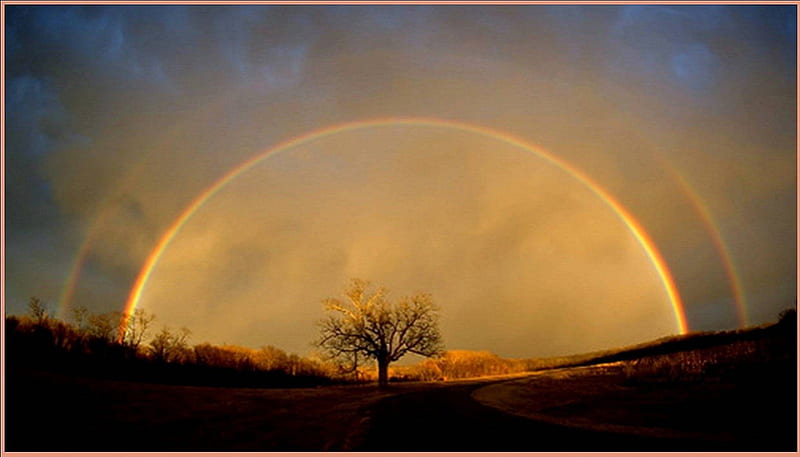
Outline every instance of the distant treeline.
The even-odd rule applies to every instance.
[[[450,350],[444,352],[437,357],[426,359],[415,365],[407,366],[400,366],[392,368],[392,379],[396,381],[442,381],[487,376],[501,375],[528,371],[524,361],[502,358],[488,351]]]
[[[164,327],[149,339],[155,318],[139,309],[126,320],[127,326],[121,331],[122,313],[92,314],[81,308],[74,309],[69,323],[50,316],[40,300],[31,298],[28,315],[5,317],[7,366],[12,370],[18,368],[64,373],[85,376],[174,384],[255,387],[298,387],[374,381],[378,378],[375,366],[360,366],[356,371],[349,371],[328,361],[297,356],[272,346],[264,346],[259,349],[230,345],[219,346],[206,343],[190,345],[186,342],[191,332],[187,329],[174,330]],[[393,381],[436,381],[520,372],[527,370],[524,362],[505,359],[486,351],[448,351],[412,366],[393,367],[390,372]]]
[[[788,309],[779,314],[777,323],[730,331],[702,332],[672,336],[631,346],[568,356],[540,358],[505,359],[486,351],[447,351],[440,357],[428,359],[414,366],[396,368],[396,378],[400,380],[442,380],[537,371],[551,369],[584,366],[606,363],[623,362],[628,380],[696,380],[710,377],[728,375],[737,370],[753,373],[752,367],[758,367],[764,375],[768,375],[768,371],[777,369],[791,374],[795,371],[797,362],[797,318],[796,309]]]
[[[5,323],[7,370],[23,369],[58,372],[76,375],[172,384],[250,387],[302,387],[377,380],[377,369],[371,366],[362,366],[355,370],[348,370],[320,358],[300,357],[269,345],[256,349],[232,345],[188,344],[189,330],[162,328],[151,337],[155,317],[139,309],[123,321],[128,324],[122,329],[122,313],[91,314],[84,308],[74,309],[69,323],[49,316],[45,304],[33,297],[29,303],[29,314],[24,316],[6,316]],[[664,378],[671,380],[697,378],[725,370],[730,365],[776,363],[795,364],[797,357],[796,309],[782,312],[777,323],[742,330],[698,333],[676,336],[628,347],[563,357],[517,359],[506,359],[486,351],[450,350],[411,366],[390,367],[390,376],[393,381],[441,381],[615,362],[625,363],[627,373],[632,380]]]
[[[301,357],[267,345],[257,349],[232,345],[188,344],[190,331],[184,328],[175,330],[163,327],[153,335],[155,316],[138,309],[125,319],[120,312],[94,314],[81,307],[73,308],[69,322],[50,316],[43,302],[36,298],[30,298],[28,315],[5,317],[7,368],[35,370],[114,379],[174,384],[241,387],[300,387],[347,383],[370,382],[377,380],[377,371],[375,366],[360,366],[355,370],[347,370],[329,361],[318,358]],[[486,351],[448,351],[413,366],[393,367],[390,372],[393,381],[436,381],[521,372],[527,369],[525,362],[505,359]]]
[[[784,371],[794,369],[797,359],[797,317],[795,309],[788,309],[779,315],[777,323],[730,331],[702,332],[672,336],[631,346],[568,356],[537,358],[511,359],[500,357],[488,351],[449,350],[436,357],[427,359],[415,365],[395,367],[391,369],[393,381],[435,381],[508,374],[618,362],[624,363],[626,375],[632,380],[657,379],[674,381],[681,380],[694,380],[731,372],[733,367],[748,369],[757,364],[763,371],[778,368]]]
[[[229,345],[220,346],[204,343],[191,346],[187,343],[190,333],[189,329],[172,330],[164,326],[149,339],[155,317],[139,309],[127,319],[128,324],[122,332],[122,313],[92,314],[81,308],[74,309],[71,321],[66,322],[48,315],[46,308],[40,300],[32,298],[29,303],[29,314],[24,316],[7,316],[5,320],[6,350],[6,368],[12,373],[17,369],[57,372],[68,374],[116,379],[174,384],[252,387],[296,387],[324,385],[342,381],[344,377],[335,367],[322,361],[301,357],[271,346],[254,349]]]

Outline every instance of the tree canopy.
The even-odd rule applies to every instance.
[[[333,358],[350,363],[355,370],[360,357],[377,360],[379,384],[383,386],[388,383],[388,365],[409,353],[425,356],[434,356],[444,348],[438,326],[438,307],[434,304],[430,294],[419,293],[393,302],[388,301],[386,288],[369,291],[369,282],[355,278],[344,294],[344,300],[333,298],[322,300],[327,314],[320,323],[321,335],[315,344],[324,350]]]

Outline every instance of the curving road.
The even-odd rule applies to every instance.
[[[370,418],[364,440],[356,450],[363,451],[491,451],[504,452],[567,451],[696,451],[719,450],[719,446],[708,443],[634,436],[576,429],[540,422],[509,414],[481,404],[471,397],[470,393],[488,383],[450,385],[426,390],[400,394],[380,400],[372,406],[368,412]]]
[[[583,430],[545,423],[509,414],[477,402],[470,394],[476,389],[506,380],[397,384],[383,391],[371,386],[345,386],[314,389],[260,389],[175,386],[74,377],[54,374],[17,372],[6,378],[5,432],[7,448],[16,451],[113,451],[205,451],[453,451],[521,451],[703,451],[792,450],[796,437],[794,423],[788,420],[789,433],[778,434],[792,439],[788,444],[756,434],[757,440],[750,442],[746,436],[737,443],[697,442]],[[750,422],[775,423],[758,414]],[[794,405],[796,398],[786,398]]]

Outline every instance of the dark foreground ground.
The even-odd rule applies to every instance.
[[[686,395],[718,397],[697,402],[697,410],[693,411],[691,398],[683,397],[681,409],[661,410],[658,427],[652,428],[652,416],[635,410],[638,404],[653,411],[653,398],[668,398],[669,386],[621,389],[606,387],[612,379],[583,368],[508,379],[487,379],[457,382],[397,384],[384,391],[370,386],[297,389],[260,389],[175,386],[82,378],[34,372],[6,373],[6,451],[390,451],[795,451],[796,445],[796,392],[717,391],[707,388]],[[669,429],[670,421],[684,425],[675,427],[680,433],[664,435],[648,431]],[[737,424],[736,433],[718,433],[730,423]],[[621,428],[603,426],[602,420],[626,424]],[[704,411],[714,404],[720,411]],[[691,420],[700,413],[702,421]],[[775,399],[787,400],[776,405]]]
[[[509,414],[474,401],[470,395],[477,387],[473,385],[460,385],[441,389],[403,394],[380,401],[376,406],[373,423],[358,450],[383,451],[520,451],[631,451],[676,450],[701,451],[733,448],[718,443],[680,439],[661,439],[649,437],[587,430],[556,425],[546,422],[532,420]]]

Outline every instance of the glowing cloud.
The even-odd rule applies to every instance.
[[[561,159],[509,134],[484,127],[460,122],[428,118],[386,118],[352,122],[325,127],[285,141],[247,160],[229,171],[198,195],[169,226],[148,256],[131,289],[124,310],[124,315],[128,316],[136,309],[148,280],[165,250],[190,218],[211,198],[229,183],[262,161],[282,151],[343,132],[386,126],[426,126],[474,133],[497,140],[529,152],[561,169],[589,189],[605,203],[623,222],[646,252],[662,283],[674,313],[677,330],[681,333],[686,333],[688,329],[684,308],[675,283],[664,259],[653,241],[638,221],[613,197],[585,174]],[[126,328],[127,322],[124,316],[121,332]]]

